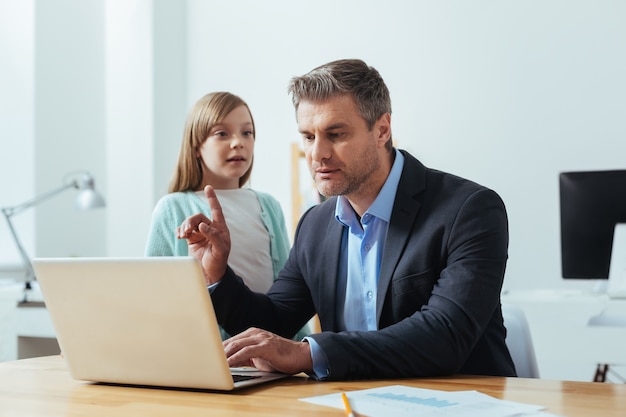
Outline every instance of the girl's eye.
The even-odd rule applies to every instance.
[[[221,137],[225,137],[227,136],[227,132],[222,131],[218,131],[213,134],[216,136]]]
[[[249,131],[244,131],[243,134],[245,136],[252,136],[254,135],[252,131],[251,130]]]

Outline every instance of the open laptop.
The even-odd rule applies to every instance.
[[[228,391],[281,378],[289,375],[261,372],[253,368],[229,368],[226,359],[216,318],[199,264],[192,257],[147,257],[143,258],[35,258],[32,263],[64,357],[73,379],[109,383]]]

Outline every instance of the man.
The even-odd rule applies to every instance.
[[[190,254],[201,261],[219,322],[233,337],[223,343],[230,366],[252,365],[262,369],[293,373],[304,371],[319,379],[395,378],[442,375],[458,373],[512,376],[516,373],[507,348],[500,303],[500,293],[507,259],[508,229],[505,207],[496,193],[470,181],[425,167],[409,153],[392,148],[390,99],[388,89],[377,71],[360,60],[340,60],[318,67],[306,75],[292,79],[289,87],[308,165],[320,193],[331,198],[307,211],[301,218],[287,263],[266,295],[251,292],[226,264],[231,243],[218,200],[210,186],[205,189],[214,221],[201,214],[188,218],[177,229],[177,236],[188,240]],[[316,312],[323,331],[298,342],[289,339]]]

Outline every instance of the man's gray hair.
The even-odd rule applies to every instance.
[[[387,86],[377,70],[358,59],[346,59],[330,62],[318,67],[304,75],[292,78],[288,87],[288,91],[291,95],[296,112],[301,101],[322,101],[338,95],[353,95],[359,112],[367,124],[368,129],[372,129],[381,116],[387,113],[391,114],[391,100]]]

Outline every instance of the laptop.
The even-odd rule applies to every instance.
[[[200,266],[193,257],[145,257],[141,258],[35,258],[32,264],[62,352],[72,377],[78,380],[118,384],[228,391],[286,377],[286,374],[261,372],[253,368],[228,368],[217,321]]]

